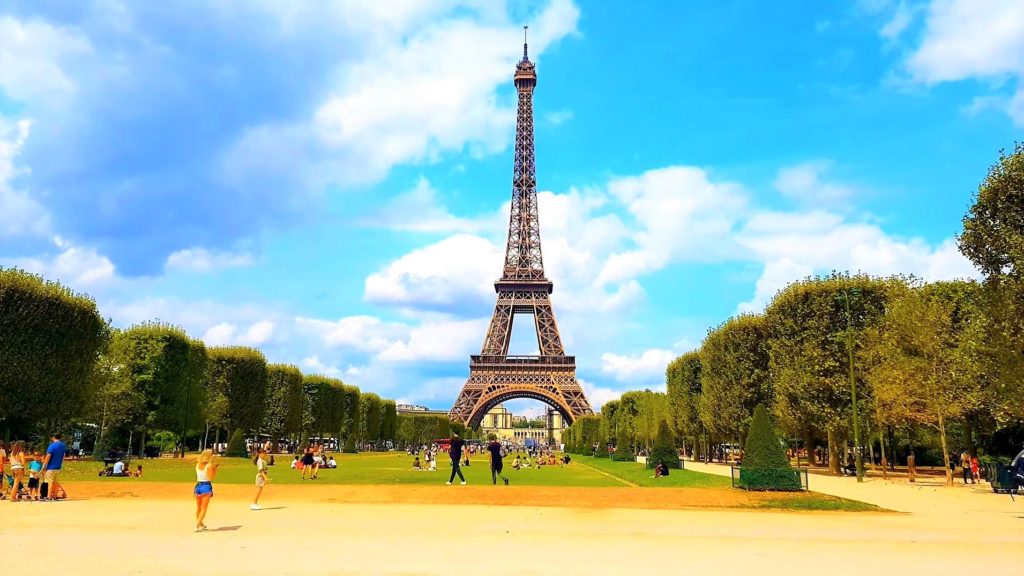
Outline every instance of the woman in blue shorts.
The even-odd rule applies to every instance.
[[[213,453],[212,449],[206,449],[200,455],[195,470],[197,479],[197,483],[195,487],[194,492],[197,507],[196,512],[196,522],[195,531],[199,532],[207,529],[204,520],[210,500],[213,496],[212,481],[216,475],[218,465],[212,463]]]

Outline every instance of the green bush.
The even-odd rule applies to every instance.
[[[248,457],[248,453],[245,444],[243,431],[240,428],[235,430],[228,443],[226,450],[226,456],[231,457]]]
[[[344,448],[344,453],[348,453],[352,454],[357,452],[355,445],[354,439],[350,436],[345,443]]]
[[[596,458],[609,458],[609,454],[606,446],[600,446],[593,456]]]
[[[653,468],[659,461],[664,461],[667,467],[676,469],[681,468],[680,461],[674,441],[674,437],[666,421],[662,421],[659,425],[658,432],[653,447],[647,460],[648,468]]]
[[[779,441],[769,415],[763,405],[759,404],[755,409],[745,446],[738,487],[750,490],[801,490],[799,473],[792,469],[785,451]]]
[[[618,462],[635,462],[636,458],[635,454],[631,451],[623,448],[618,448],[612,455],[612,460]]]

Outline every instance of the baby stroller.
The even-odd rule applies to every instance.
[[[6,499],[10,487],[14,485],[14,478],[11,474],[6,474],[6,482],[0,489],[0,499]],[[19,482],[17,489],[17,494],[19,499],[27,499],[29,494],[24,482]]]

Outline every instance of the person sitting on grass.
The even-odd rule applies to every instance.
[[[291,469],[295,469],[297,468],[299,463],[299,459],[296,455],[291,463]]]
[[[422,470],[419,456],[416,456],[415,458],[412,466],[414,470]]]
[[[662,459],[656,466],[654,475],[652,478],[664,477],[669,475],[669,470],[667,466]]]
[[[327,468],[332,469],[338,468],[337,467],[337,463],[334,457],[330,456],[328,464],[327,462]]]
[[[113,466],[112,475],[119,477],[128,475],[125,471],[125,463],[119,459]]]
[[[436,472],[437,468],[436,467],[436,459],[430,459],[427,471],[432,472]]]
[[[568,454],[564,454],[562,458],[562,464],[561,466],[563,467],[567,465],[571,462],[571,458]]]
[[[522,464],[519,455],[517,455],[514,459],[513,461],[512,468],[516,470],[520,469]]]

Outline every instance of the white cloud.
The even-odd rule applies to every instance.
[[[619,398],[624,390],[614,390],[610,388],[595,385],[588,381],[581,378],[577,378],[578,383],[581,385],[587,398],[591,402],[591,407],[596,411],[600,411],[601,407],[608,402]]]
[[[481,319],[426,321],[411,329],[407,338],[394,343],[375,357],[379,360],[389,362],[434,362],[468,360],[469,355],[479,351],[490,318]]]
[[[825,161],[814,161],[786,167],[779,170],[773,185],[783,196],[796,200],[804,205],[825,206],[841,204],[853,195],[853,189],[847,186],[823,181],[822,176],[831,168],[831,162]]]
[[[914,81],[930,85],[939,83],[975,79],[1000,81],[1011,78],[1016,82],[1015,95],[1007,100],[1006,110],[1018,126],[1024,126],[1024,30],[1024,4],[1018,0],[933,0],[927,8],[924,29],[920,43],[908,56],[904,66]]]
[[[791,283],[811,275],[814,271],[810,266],[799,264],[788,258],[781,259],[765,263],[764,271],[756,283],[754,298],[750,301],[742,302],[737,307],[737,312],[758,312],[762,310],[775,294],[779,290]]]
[[[904,0],[901,0],[892,16],[880,30],[880,35],[889,40],[896,40],[909,26],[913,21],[916,14],[916,10]]]
[[[312,332],[328,347],[349,348],[369,353],[377,353],[389,348],[397,341],[408,333],[408,328],[402,324],[385,322],[375,316],[360,315],[346,317],[334,322],[314,318],[300,317],[295,319],[297,327],[306,332]]]
[[[496,228],[500,228],[500,221],[495,218],[467,219],[453,216],[440,201],[438,192],[425,177],[421,177],[413,188],[391,200],[368,224],[395,230],[430,233],[451,232],[475,233],[483,231],[493,232]]]
[[[374,35],[361,54],[364,58],[341,69],[329,93],[311,117],[301,122],[268,124],[251,128],[224,159],[225,178],[241,183],[269,172],[276,178],[290,172],[298,172],[314,182],[364,183],[378,181],[397,164],[436,162],[445,154],[467,150],[472,154],[489,154],[507,146],[515,120],[515,105],[504,103],[496,91],[510,80],[521,39],[520,22],[511,22],[503,11],[482,4],[458,5],[436,4],[413,15],[392,19],[386,10],[371,10],[361,15],[361,25],[370,29],[386,20],[382,33]],[[530,21],[530,52],[535,61],[550,45],[575,32],[580,11],[568,0],[554,0]]]
[[[80,291],[115,279],[115,268],[112,262],[106,257],[92,249],[72,245],[58,237],[53,240],[59,251],[57,254],[25,258],[13,258],[0,260],[6,266],[17,267],[42,276],[50,280],[58,281]]]
[[[36,236],[45,235],[50,229],[50,216],[37,200],[24,191],[14,189],[13,178],[23,172],[28,172],[27,168],[20,168],[15,165],[15,159],[21,151],[25,141],[29,137],[31,121],[24,119],[11,123],[0,114],[0,208],[0,237],[7,236],[32,235]],[[0,56],[0,71],[3,67],[2,55]]]
[[[243,330],[240,326],[227,322],[222,322],[211,327],[204,333],[201,339],[209,346],[242,345],[257,347],[266,344],[271,338],[274,332],[275,326],[273,322],[263,320],[253,323]]]
[[[601,354],[601,371],[619,381],[628,382],[641,382],[664,377],[665,370],[670,362],[678,355],[674,351],[662,349],[648,349],[639,355],[633,356],[619,355],[611,353]]]
[[[324,375],[334,377],[341,375],[341,370],[337,367],[324,364],[317,355],[314,355],[309,357],[304,358],[301,363],[303,367],[309,369],[311,373]]]
[[[380,272],[372,274],[366,279],[364,297],[368,302],[399,306],[418,306],[432,308],[448,308],[463,305],[467,301],[481,303],[493,298],[493,282],[500,276],[503,254],[499,248],[486,239],[466,234],[459,234],[411,252],[393,262]]]
[[[8,16],[0,16],[0,88],[8,97],[21,102],[31,102],[60,98],[75,92],[76,86],[68,72],[80,58],[92,54],[92,48],[87,40],[70,29],[53,26],[40,20],[20,21]]]
[[[165,270],[181,270],[201,272],[208,272],[224,268],[249,266],[254,263],[253,255],[246,253],[218,252],[211,252],[201,247],[194,247],[177,251],[169,255],[165,264]]]
[[[544,115],[544,120],[548,123],[556,126],[567,122],[573,118],[573,112],[570,110],[561,110],[557,111],[549,112]]]

